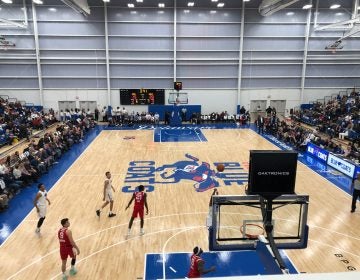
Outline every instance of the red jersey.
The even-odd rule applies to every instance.
[[[62,227],[58,232],[58,236],[60,244],[60,248],[70,248],[74,247],[72,246],[70,241],[68,237],[66,231],[67,233],[67,228]]]
[[[188,277],[191,278],[199,278],[201,275],[199,271],[198,265],[200,261],[204,261],[197,255],[193,254],[191,257],[191,261],[190,270],[188,274]]]
[[[135,203],[134,208],[140,209],[138,208],[144,208],[145,198],[145,193],[143,192],[135,192],[134,195],[135,199]]]

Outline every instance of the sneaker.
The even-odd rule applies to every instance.
[[[144,235],[145,233],[143,229],[140,229],[140,235]]]
[[[36,228],[35,233],[38,234],[40,233],[40,228]]]
[[[77,272],[76,268],[74,267],[72,268],[71,268],[69,273],[70,273],[71,276],[74,276]]]
[[[352,208],[351,213],[354,213],[356,211],[353,209]]]
[[[128,236],[132,235],[131,234],[131,230],[129,228],[127,235]]]
[[[99,218],[100,216],[100,210],[96,210],[96,214]]]
[[[108,217],[111,217],[109,218],[114,217],[117,215],[114,213],[109,214],[111,213],[109,213]]]

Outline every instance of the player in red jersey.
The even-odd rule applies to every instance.
[[[135,200],[134,208],[131,219],[130,219],[129,223],[128,232],[128,237],[131,233],[131,228],[134,220],[138,215],[140,218],[140,235],[143,235],[144,233],[143,227],[144,223],[144,205],[146,209],[146,215],[148,214],[147,195],[144,191],[144,187],[143,185],[139,185],[138,187],[138,191],[134,193],[125,210],[126,210],[130,207],[131,203]]]
[[[190,260],[191,264],[190,265],[190,269],[188,273],[188,278],[198,278],[207,273],[215,271],[215,266],[213,266],[209,269],[205,269],[204,266],[205,262],[200,256],[203,252],[203,250],[199,247],[195,247],[193,250],[193,255],[192,255]]]
[[[71,264],[70,275],[74,275],[78,272],[77,271],[75,267],[76,259],[76,255],[80,254],[80,251],[73,239],[71,230],[68,229],[70,225],[69,218],[65,218],[61,220],[62,229],[61,227],[58,232],[58,237],[60,244],[60,254],[62,262],[62,279],[65,280],[67,279],[66,270],[66,264],[68,256],[70,256],[72,260],[71,259]]]

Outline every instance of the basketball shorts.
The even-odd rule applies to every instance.
[[[106,192],[105,201],[109,202],[113,201],[113,195],[112,191],[108,191]]]
[[[132,217],[135,218],[138,216],[139,216],[139,218],[143,219],[144,215],[144,208],[142,207],[140,208],[134,208],[133,212]]]
[[[75,256],[73,252],[73,248],[71,247],[60,247],[60,255],[62,260],[65,260],[69,257],[73,259],[75,258]]]
[[[38,206],[39,210],[38,214],[37,212],[39,218],[44,218],[46,216],[47,208],[46,206]]]

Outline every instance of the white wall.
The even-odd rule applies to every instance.
[[[236,90],[185,90],[182,91],[188,93],[189,105],[202,105],[202,113],[210,113],[216,111],[221,111],[225,110],[232,114],[236,113],[238,98]],[[97,101],[99,109],[107,105],[107,91],[102,89],[101,90],[71,89],[61,90],[44,90],[44,107],[58,110],[58,101],[77,101],[77,106],[79,101]],[[251,100],[267,100],[267,106],[270,106],[270,100],[286,100],[286,109],[294,108],[300,105],[300,89],[243,89],[240,95],[239,104],[249,110]],[[0,90],[0,95],[7,95],[10,97],[36,105],[40,104],[39,90]],[[304,94],[304,103],[308,103],[337,93],[342,89],[305,89]],[[111,90],[111,106],[116,107],[125,107],[120,104],[120,95],[119,90]],[[142,112],[147,110],[147,106],[125,106],[128,111]],[[173,90],[165,90],[165,104],[168,104],[169,92],[173,92]]]

